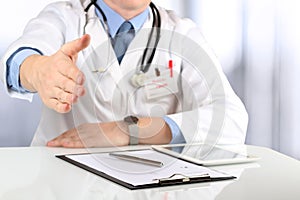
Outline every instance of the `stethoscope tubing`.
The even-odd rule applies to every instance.
[[[141,60],[140,73],[146,73],[149,69],[154,58],[155,53],[159,42],[161,32],[160,27],[161,29],[161,17],[157,8],[154,3],[150,2],[150,6],[153,16],[153,20],[151,32],[149,38],[147,42],[147,45],[143,53],[142,59]],[[97,1],[98,0],[91,0],[90,4],[84,9],[85,12],[89,12],[88,11],[93,4],[98,11],[99,11],[102,16],[104,24],[105,31],[106,31],[109,38],[110,38],[107,20],[107,18],[104,13],[102,9],[98,6]],[[150,46],[154,33],[155,28],[156,30],[156,35],[155,40],[154,47],[150,47]],[[150,56],[149,53],[148,53],[150,50]],[[149,57],[148,58],[148,59],[145,58]]]

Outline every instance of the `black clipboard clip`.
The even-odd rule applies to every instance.
[[[174,174],[171,176],[166,178],[156,179],[152,180],[154,181],[158,181],[158,184],[162,186],[165,185],[172,185],[188,183],[203,182],[211,181],[211,178],[209,174],[202,174],[197,176],[193,176],[191,177],[181,174]]]

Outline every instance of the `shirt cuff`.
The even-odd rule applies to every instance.
[[[177,144],[186,143],[186,142],[180,129],[176,123],[170,118],[166,116],[164,117],[163,118],[168,125],[171,130],[172,135],[172,139],[170,143],[171,144]]]
[[[31,92],[22,87],[20,80],[20,67],[21,65],[28,56],[39,54],[37,55],[42,55],[42,53],[38,50],[33,48],[27,47],[22,47],[24,48],[20,48],[11,55],[7,61],[6,65],[7,69],[7,75],[6,73],[7,82],[7,86],[8,88],[18,92],[21,93],[29,93]]]

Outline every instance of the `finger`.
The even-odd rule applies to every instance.
[[[66,78],[73,80],[76,84],[83,85],[85,80],[85,76],[84,75],[73,62],[63,61],[65,62],[61,62],[58,64],[59,66],[58,70],[61,75]]]
[[[84,146],[79,137],[76,129],[72,129],[68,131],[67,131],[59,136],[55,138],[50,141],[47,142],[47,146],[52,147],[59,147],[76,148],[83,148]]]
[[[70,134],[72,137],[73,130],[70,130],[66,132],[47,142],[47,146],[57,147],[62,146],[62,141],[67,138],[68,138]]]
[[[59,143],[55,140],[50,140],[52,141],[48,141],[46,145],[46,146],[51,147],[61,147],[60,143]]]
[[[61,77],[58,77],[58,82],[59,84],[55,86],[66,92],[73,94],[77,96],[83,96],[85,93],[85,88],[81,85],[76,84],[73,80],[70,79],[63,76],[59,76]]]
[[[63,92],[67,93],[64,95],[70,94],[74,95],[78,97],[82,96],[85,94],[85,90],[84,86],[76,84],[74,81],[61,75],[57,78],[55,87],[59,88],[60,90],[53,90],[51,94],[49,94],[53,96],[51,97],[63,97],[63,95],[60,95],[56,93],[64,91]],[[61,89],[62,91],[60,91]]]
[[[85,78],[83,73],[79,70],[75,64],[75,60],[77,59],[77,54],[82,50],[88,46],[90,42],[90,36],[86,34],[87,35],[85,35],[78,39],[65,44],[62,47],[58,53],[61,52],[72,60],[72,62],[60,63],[60,65],[61,65],[59,69],[60,73],[69,78],[73,80],[78,84],[83,85]]]
[[[56,112],[61,113],[66,113],[70,111],[72,107],[71,104],[63,103],[58,100],[59,99],[52,98],[50,99],[46,102],[46,105],[50,108],[54,109]]]
[[[82,142],[81,140],[72,140],[68,141],[63,141],[62,146],[68,148],[83,148],[85,147]]]
[[[78,101],[78,96],[75,94],[70,93],[63,90],[60,88],[56,87],[53,89],[53,93],[54,95],[50,98],[57,99],[60,103],[69,104],[71,105]]]
[[[61,50],[64,54],[68,56],[72,59],[75,57],[77,57],[77,55],[80,51],[84,49],[89,45],[90,41],[90,37],[87,33],[80,38],[67,43],[66,44],[62,46]]]
[[[58,139],[52,140],[47,142],[47,146],[52,147],[64,147],[69,145],[73,143],[72,141],[71,141],[67,138],[60,138],[62,139]]]
[[[70,148],[85,148],[100,147],[101,145],[96,142],[95,143],[95,138],[91,137],[85,139],[77,138],[62,138],[58,140],[56,140],[48,144],[55,146],[60,146]],[[106,145],[104,146],[108,146],[110,145]]]

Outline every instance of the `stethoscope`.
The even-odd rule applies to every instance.
[[[140,87],[144,85],[145,78],[145,74],[149,69],[153,60],[158,44],[160,38],[161,30],[160,31],[161,25],[161,17],[158,10],[156,6],[151,1],[150,6],[153,16],[153,20],[152,27],[149,38],[147,42],[147,45],[143,53],[143,55],[140,62],[141,62],[140,69],[133,75],[131,79],[131,83],[136,87]],[[110,38],[109,31],[108,22],[107,24],[107,19],[102,9],[98,6],[97,1],[98,0],[91,0],[90,4],[84,10],[86,13],[93,4],[98,11],[99,11],[102,16],[104,24],[104,28],[109,38]],[[153,44],[153,40],[154,42],[154,46],[152,47],[149,45]],[[154,34],[154,31],[156,31],[156,34]]]

